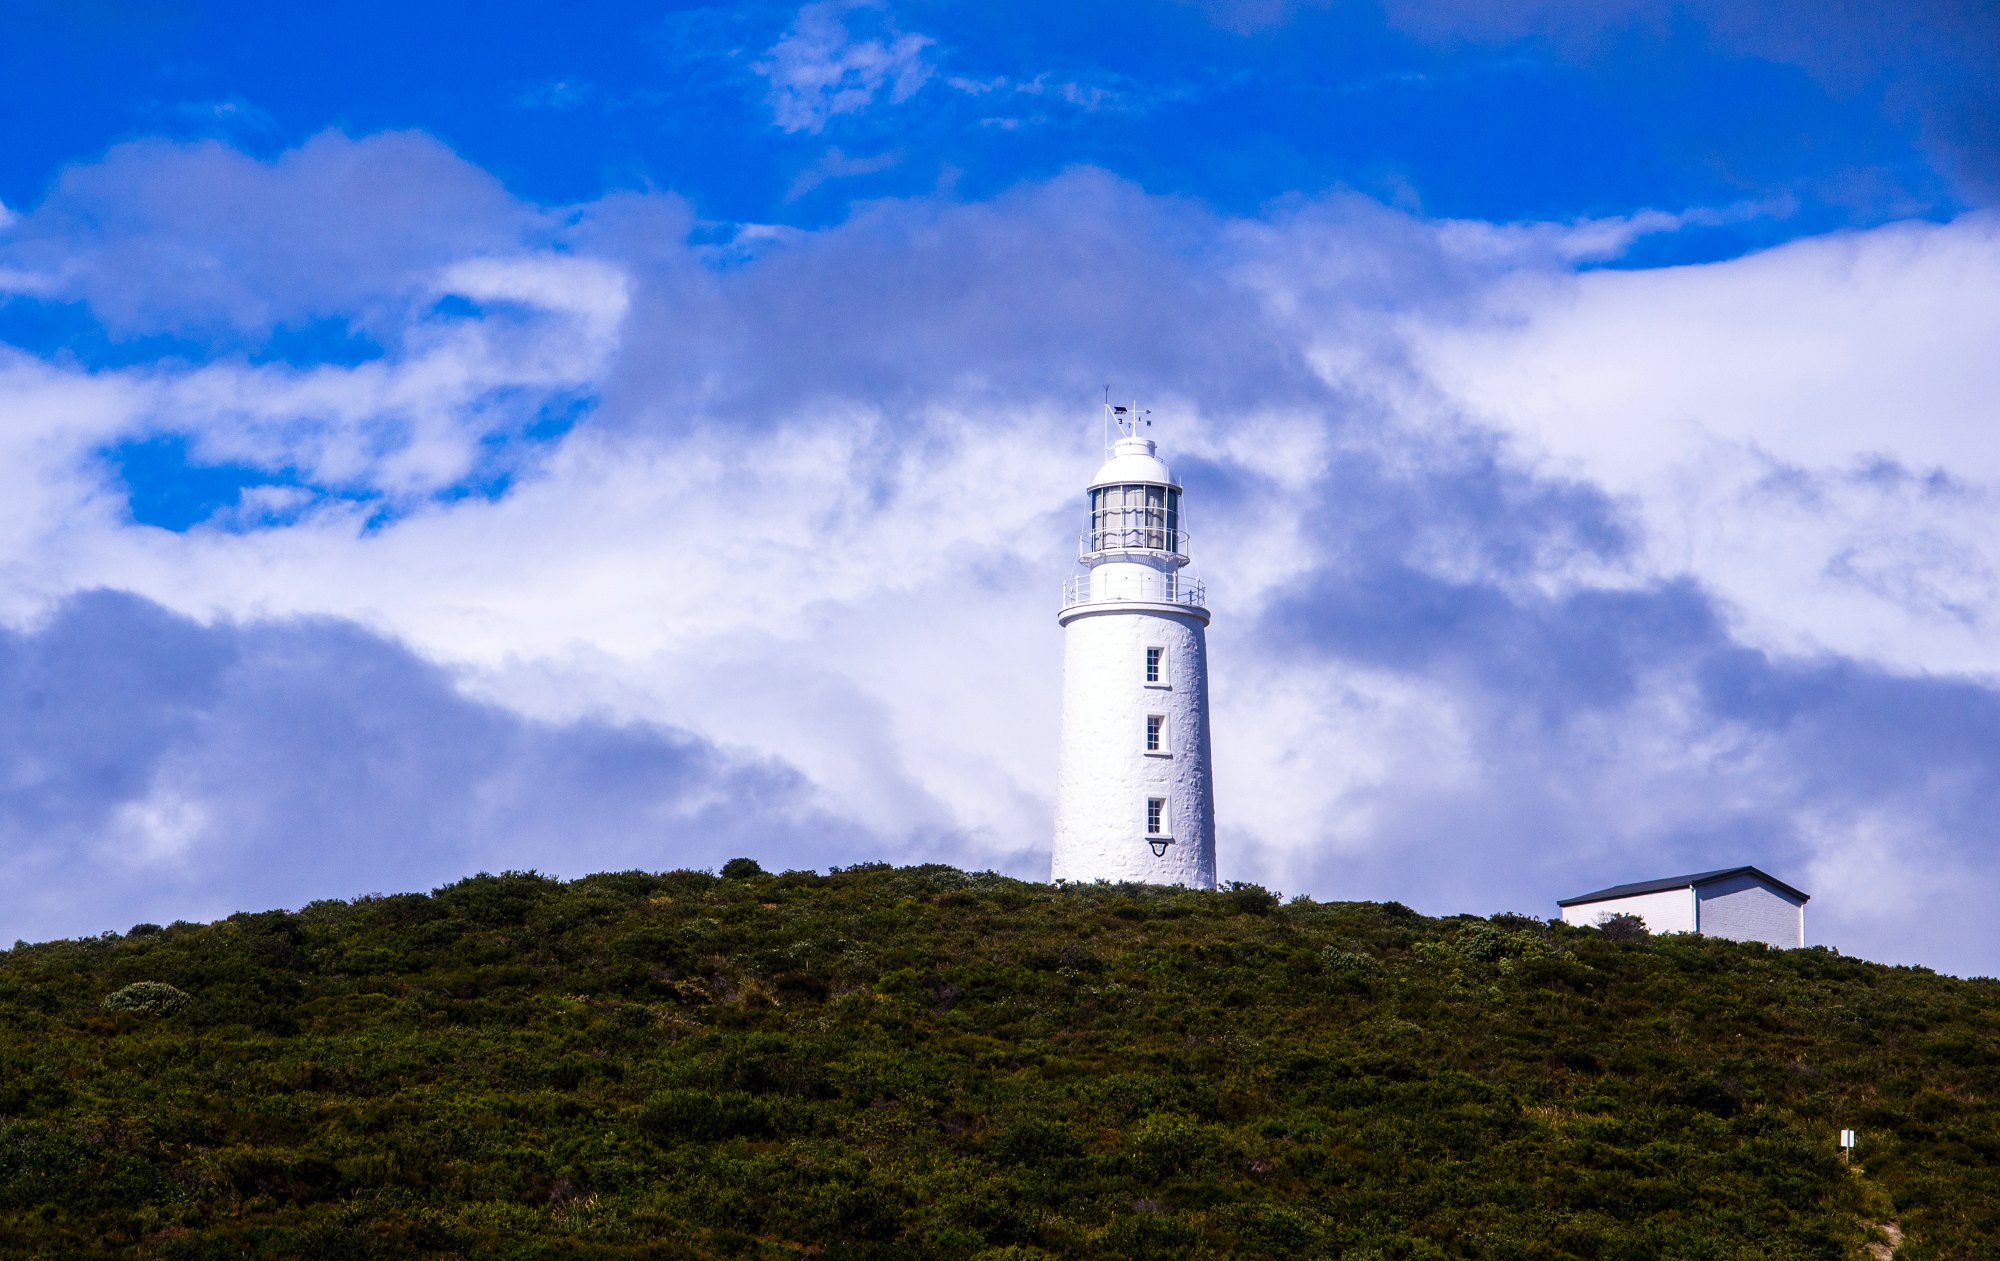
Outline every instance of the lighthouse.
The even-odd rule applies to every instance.
[[[1143,429],[1148,423],[1136,406],[1107,406],[1107,457],[1088,486],[1088,520],[1078,546],[1078,572],[1066,583],[1059,620],[1064,636],[1063,694],[1052,877],[1059,882],[1132,882],[1214,888],[1216,875],[1205,630],[1209,621],[1202,584],[1192,576],[1180,487]]]

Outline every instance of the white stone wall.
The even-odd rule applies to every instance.
[[[1129,881],[1213,888],[1216,880],[1204,614],[1155,606],[1136,608],[1112,604],[1072,608],[1063,614],[1065,642],[1063,701],[1052,878],[1061,881]],[[1172,844],[1156,858],[1145,836],[1147,798],[1166,798]],[[1149,756],[1145,748],[1147,715],[1160,714],[1167,718],[1166,756]],[[1167,649],[1163,687],[1144,683],[1145,650],[1150,645]]]
[[[1655,934],[1698,931],[1695,891],[1686,887],[1677,889],[1561,907],[1563,922],[1573,925],[1595,927],[1603,917],[1614,914],[1638,915],[1645,923],[1649,931]]]
[[[1705,935],[1743,941],[1757,941],[1781,948],[1796,948],[1804,945],[1803,921],[1804,903],[1746,874],[1706,884],[1697,889],[1697,929]]]

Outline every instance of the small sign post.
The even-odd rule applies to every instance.
[[[1839,1144],[1844,1161],[1851,1161],[1853,1151],[1856,1146],[1856,1130],[1843,1128],[1839,1132]]]

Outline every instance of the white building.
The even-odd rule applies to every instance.
[[[1150,439],[1140,437],[1137,409],[1112,408],[1120,433],[1089,487],[1090,516],[1079,547],[1080,572],[1067,583],[1059,620],[1065,635],[1063,703],[1052,876],[1056,881],[1125,881],[1213,888],[1216,880],[1205,633],[1209,618],[1201,584],[1185,571],[1190,562],[1181,512],[1181,490]]]
[[[1638,915],[1653,934],[1688,932],[1742,941],[1756,941],[1777,947],[1794,948],[1804,946],[1803,914],[1808,895],[1751,866],[1745,866],[1621,885],[1559,901],[1563,923],[1593,927],[1612,914]]]

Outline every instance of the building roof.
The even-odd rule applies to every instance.
[[[1775,878],[1755,867],[1748,865],[1619,885],[1589,893],[1559,900],[1558,906],[1562,907],[1685,888],[1696,887],[1741,875],[1753,876],[1776,889],[1807,902],[1811,896]]]

